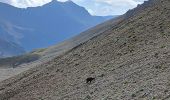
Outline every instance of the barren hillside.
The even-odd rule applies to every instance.
[[[8,78],[18,74],[29,69],[47,62],[68,51],[81,44],[98,35],[112,28],[112,27],[118,25],[116,24],[120,22],[124,19],[121,17],[117,18],[113,18],[112,20],[107,21],[92,28],[83,32],[76,36],[60,43],[56,45],[46,48],[44,48],[32,51],[32,52],[19,56],[0,59],[0,81],[4,80]]]
[[[4,81],[0,83],[0,100],[169,100],[170,98],[170,61],[170,0],[151,0],[143,5],[139,6],[135,9],[130,11],[126,14],[120,17],[126,19],[117,23],[117,25],[109,26],[112,27],[100,34],[72,49],[64,54],[59,56],[48,62],[36,67],[29,70],[14,77]],[[86,79],[91,77],[96,79],[90,83],[86,83]]]

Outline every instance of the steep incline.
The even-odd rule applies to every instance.
[[[49,62],[25,72],[17,76],[2,82],[0,85],[0,100],[65,100],[99,100],[103,99],[108,100],[144,100],[142,99],[150,100],[155,99],[168,100],[170,97],[170,77],[169,79],[170,73],[170,61],[170,35],[169,37],[170,30],[170,0],[150,0],[145,8],[137,10],[138,13],[135,13],[129,16],[129,13],[123,16],[128,18],[111,29],[106,31],[102,34],[101,34],[85,43],[78,46],[65,54],[60,56]],[[94,77],[95,81],[90,84],[86,84],[85,80],[89,77]]]

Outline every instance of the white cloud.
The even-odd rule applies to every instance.
[[[144,1],[147,1],[145,0],[72,0],[74,1],[78,4],[85,7],[91,14],[96,15],[117,15],[125,13],[128,10],[134,8],[139,4],[140,4]]]
[[[131,9],[135,7],[139,4],[140,4],[144,1],[147,1],[145,0],[71,0],[81,6],[85,7],[92,15],[110,15],[121,14],[125,13],[128,9]],[[41,6],[44,4],[45,4],[53,0],[0,0],[0,2],[2,2],[7,3],[20,8],[32,7]],[[57,0],[63,2],[67,1],[69,0]]]
[[[144,1],[147,1],[145,0],[72,0],[79,5],[83,6],[84,7],[93,15],[104,15],[102,16],[109,15],[119,15],[124,13],[128,10],[134,8],[139,4],[140,4]],[[62,1],[67,1],[65,0],[59,0]]]
[[[51,1],[52,0],[0,0],[0,2],[7,3],[12,5],[16,7],[23,8],[32,7],[41,6]]]
[[[116,5],[121,5],[119,6],[124,5],[128,5],[135,6],[140,3],[142,2],[138,2],[133,0],[95,0],[96,2],[105,3],[115,6]]]

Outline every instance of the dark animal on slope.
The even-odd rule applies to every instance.
[[[86,83],[90,84],[90,82],[91,84],[93,80],[94,82],[95,78],[91,77],[90,77],[86,79]]]

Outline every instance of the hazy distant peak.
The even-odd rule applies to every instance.
[[[54,2],[52,3],[57,2],[61,2],[57,0],[0,0],[0,2],[6,3],[16,7],[21,8],[34,7],[41,6],[50,2]],[[71,1],[66,1],[69,2]]]
[[[73,3],[73,1],[72,0],[68,0],[64,2],[69,2]]]
[[[22,8],[35,7],[42,6],[46,4],[50,4],[49,3],[51,4],[62,3],[69,3],[76,4],[71,0],[64,0],[66,1],[60,0],[9,0],[11,1],[4,0],[0,0],[0,2],[8,4],[18,8]]]

